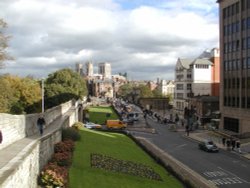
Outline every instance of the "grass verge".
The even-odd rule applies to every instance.
[[[105,121],[108,119],[119,119],[118,115],[116,113],[112,107],[105,107],[97,106],[95,107],[91,107],[88,109],[90,117],[90,121],[96,123],[101,124],[105,124]],[[110,115],[107,115],[108,114]]]
[[[163,167],[159,165],[150,157],[128,137],[122,134],[116,133],[102,132],[85,129],[80,131],[81,137],[81,141],[77,142],[76,145],[73,158],[73,163],[70,169],[70,181],[69,188],[80,188],[84,187],[93,188],[99,187],[104,188],[167,188],[165,187],[174,188],[178,188],[183,186],[177,179],[167,172]],[[131,175],[124,173],[119,173],[91,167],[91,157],[90,159],[92,153],[96,153],[111,157],[119,160],[130,161],[134,163],[142,164],[148,166],[158,173],[162,179],[162,181],[158,181]]]

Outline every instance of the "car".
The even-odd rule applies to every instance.
[[[204,141],[198,144],[199,148],[199,149],[209,152],[218,152],[219,150],[219,149],[213,141],[209,140],[204,140]]]
[[[103,127],[99,124],[98,124],[91,122],[86,122],[84,125],[85,128],[92,129],[100,129]]]

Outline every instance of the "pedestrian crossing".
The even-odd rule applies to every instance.
[[[223,171],[206,171],[208,172],[204,172],[203,175],[208,178],[208,181],[218,186],[221,185],[240,184],[245,183],[247,183],[244,180],[236,176],[232,176],[232,175],[227,173]]]

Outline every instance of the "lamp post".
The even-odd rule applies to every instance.
[[[42,97],[42,113],[44,113],[44,79],[42,79],[42,88],[41,92],[43,93],[41,93]]]

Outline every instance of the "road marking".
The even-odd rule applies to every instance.
[[[218,167],[218,168],[227,173],[231,175],[232,176],[236,177],[237,178],[243,182],[249,184],[250,184],[250,182],[249,182],[245,180],[230,172],[220,167]]]
[[[226,178],[216,179],[210,180],[208,181],[216,185],[220,185],[235,184],[239,184],[244,183],[240,178],[236,178],[237,177],[233,178]]]
[[[177,146],[178,147],[183,147],[187,145],[188,144],[184,144]]]
[[[222,176],[226,176],[228,175],[224,172],[222,171],[213,171],[211,172],[204,172],[203,174],[208,177],[210,178],[213,177]]]

